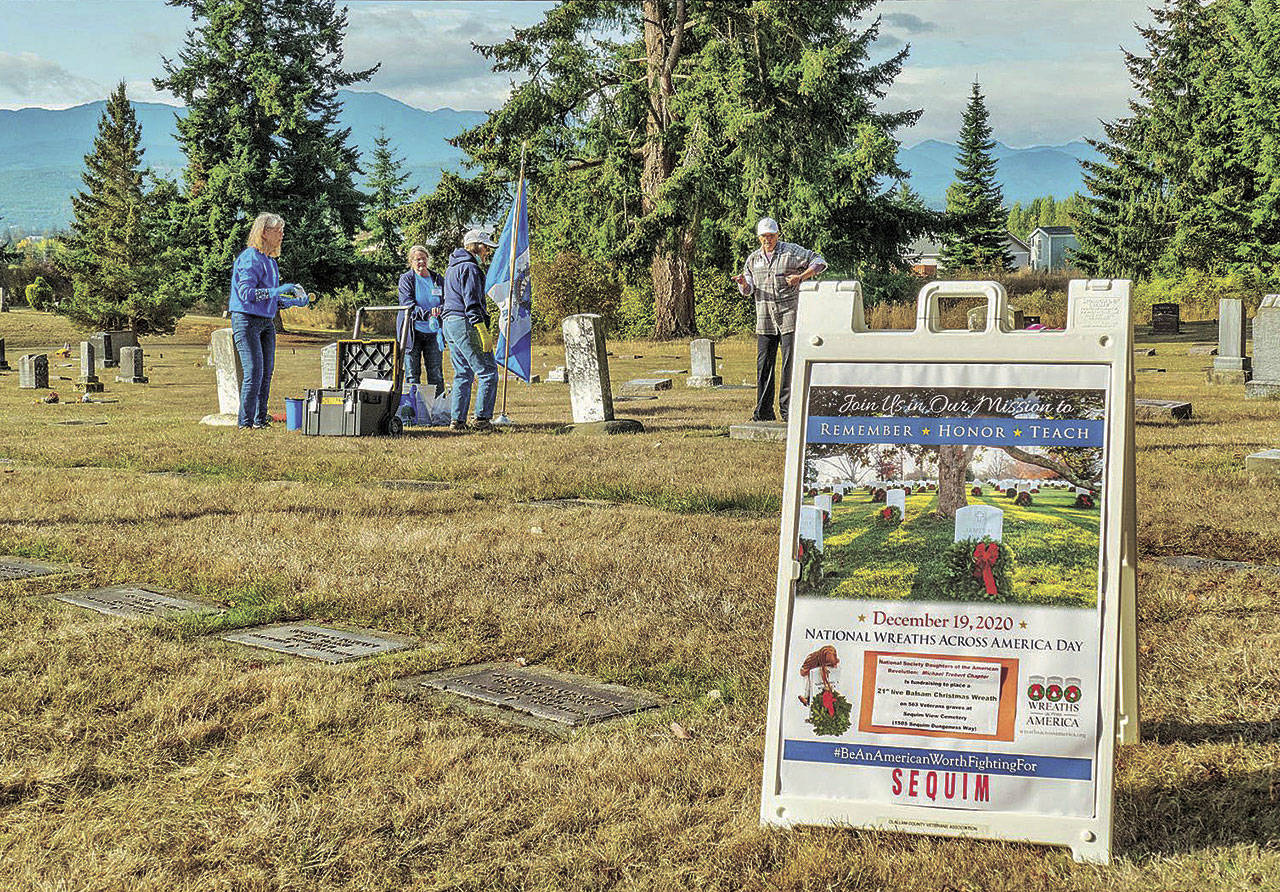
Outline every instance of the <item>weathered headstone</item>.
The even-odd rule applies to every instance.
[[[1167,400],[1141,399],[1134,399],[1135,419],[1139,421],[1173,421],[1189,419],[1192,415],[1192,404],[1188,402]]]
[[[821,509],[811,505],[802,505],[800,509],[798,536],[801,540],[813,542],[819,552],[824,552],[823,527],[823,513]]]
[[[87,393],[102,393],[105,387],[96,374],[95,349],[92,343],[88,341],[81,341],[80,346],[80,359],[81,373],[77,381],[77,388]]]
[[[906,494],[904,489],[894,488],[887,491],[885,505],[887,508],[898,507],[904,520],[906,516]]]
[[[11,371],[11,368],[7,361],[5,354],[5,342],[3,337],[0,337],[0,371]]]
[[[69,565],[44,562],[16,556],[0,556],[0,580],[10,581],[73,572],[78,569]]]
[[[1020,331],[1026,327],[1024,310],[1007,306],[1001,326],[1004,331]],[[986,327],[987,313],[987,306],[984,304],[971,308],[966,315],[967,330],[977,332],[984,331]]]
[[[113,332],[102,331],[91,334],[89,342],[92,346],[99,368],[116,367],[117,361],[113,353],[112,346]]]
[[[512,710],[545,722],[574,727],[633,714],[660,705],[659,699],[642,691],[598,682],[592,679],[537,667],[520,666],[516,664],[492,663],[469,666],[411,677],[395,684],[399,690],[412,694],[426,688],[455,695],[491,707]]]
[[[1253,358],[1252,379],[1246,383],[1246,397],[1262,398],[1280,395],[1280,295],[1270,294],[1263,297],[1253,322]]]
[[[987,538],[997,541],[1002,541],[1003,511],[993,506],[980,504],[962,507],[956,511],[954,537],[953,541],[980,540]]]
[[[1215,384],[1244,384],[1251,378],[1251,361],[1245,354],[1246,333],[1243,301],[1238,298],[1225,298],[1219,300],[1219,332],[1218,353],[1208,374],[1208,382]]]
[[[833,498],[831,494],[821,493],[813,497],[813,505],[821,510],[828,516],[832,515],[833,505]]]
[[[1152,333],[1157,334],[1180,334],[1180,305],[1176,303],[1167,303],[1157,303],[1152,305]]]
[[[785,440],[787,431],[787,422],[745,422],[739,424],[731,425],[729,429],[729,438],[736,439],[770,441],[780,441]]]
[[[120,373],[116,378],[116,382],[140,384],[148,383],[148,378],[144,373],[144,356],[142,347],[123,347],[120,351]]]
[[[284,624],[275,626],[246,629],[221,635],[223,639],[245,645],[333,663],[344,662],[378,654],[392,652],[409,647],[414,642],[405,638],[371,630],[348,630],[301,624]]]
[[[19,389],[47,389],[49,385],[49,370],[47,354],[26,354],[19,358]]]
[[[692,340],[690,347],[690,374],[686,381],[687,387],[720,387],[723,383],[723,378],[716,373],[715,354],[715,342],[705,338]]]
[[[6,288],[0,286],[0,313],[5,313],[9,312],[8,296]]]
[[[562,325],[573,421],[578,424],[613,420],[614,416],[602,316],[594,314],[578,314],[566,318]]]
[[[673,383],[672,378],[647,378],[643,379],[633,379],[626,382],[623,386],[623,390],[644,391],[663,391],[672,389]]]
[[[321,387],[328,389],[337,388],[338,364],[338,343],[327,344],[321,351]]]
[[[201,423],[213,425],[237,425],[240,403],[240,391],[243,374],[238,353],[235,347],[232,328],[214,330],[211,336],[211,355],[215,369],[219,408],[218,413],[205,416]]]
[[[568,377],[566,367],[560,366],[550,370],[547,376],[547,383],[568,383]]]

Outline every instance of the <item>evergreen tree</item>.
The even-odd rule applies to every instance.
[[[375,144],[367,187],[370,191],[364,224],[369,233],[368,246],[375,248],[369,258],[381,271],[388,272],[402,265],[400,228],[396,213],[412,196],[412,191],[404,188],[410,174],[402,173],[403,159],[396,157],[385,134],[385,128],[380,128]]]
[[[163,247],[155,232],[159,194],[144,192],[140,127],[122,81],[107,99],[92,152],[84,157],[86,168],[81,176],[86,188],[71,199],[74,218],[59,260],[72,277],[73,297],[60,303],[58,310],[82,326],[107,329],[130,328],[138,332],[172,332],[176,321],[191,304],[186,295],[160,288],[160,259]]]
[[[1003,210],[1002,190],[996,179],[996,163],[991,153],[995,146],[984,100],[978,83],[974,82],[964,115],[958,143],[956,178],[948,188],[946,196],[946,211],[955,223],[955,231],[944,235],[940,263],[949,270],[980,269],[1009,270],[1012,261],[1005,248],[1007,214]]]
[[[188,113],[177,121],[179,141],[187,157],[180,225],[184,262],[177,265],[174,285],[209,302],[225,302],[232,262],[241,250],[254,215],[266,211],[281,214],[288,230],[280,262],[284,276],[323,292],[360,277],[351,240],[362,219],[363,197],[354,186],[359,152],[348,144],[350,129],[340,128],[337,89],[368,79],[378,67],[348,73],[342,67],[347,15],[330,0],[166,0],[170,5],[188,8],[195,22],[176,61],[164,58],[165,76],[154,81],[157,88],[168,89],[185,103]]]
[[[906,177],[897,164],[894,131],[916,120],[919,112],[883,113],[875,109],[905,59],[905,49],[876,64],[869,60],[879,26],[855,27],[872,0],[814,0],[802,3],[730,4],[715,0],[565,0],[504,44],[479,48],[499,71],[524,73],[506,104],[481,125],[455,139],[481,171],[470,189],[478,207],[503,203],[502,184],[514,180],[522,142],[527,141],[533,235],[546,255],[565,249],[621,264],[652,282],[656,336],[682,336],[694,332],[693,266],[712,266],[732,272],[755,244],[754,221],[765,214],[781,220],[785,238],[817,248],[836,268],[895,267],[901,245],[938,223],[936,213],[899,204],[893,186]],[[435,227],[461,211],[436,194],[416,201],[405,220],[412,240],[430,242],[444,237]],[[447,178],[440,188],[457,196],[465,190]]]

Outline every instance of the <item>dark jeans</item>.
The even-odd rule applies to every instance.
[[[239,356],[243,374],[238,421],[239,427],[264,426],[268,420],[268,404],[271,380],[273,372],[276,335],[273,318],[232,311],[231,322],[234,343]]]
[[[443,356],[434,333],[423,333],[415,329],[412,346],[405,356],[406,385],[420,384],[420,367],[425,364],[426,383],[434,386],[434,396],[439,396],[444,390],[444,379],[442,363]]]
[[[786,422],[788,415],[794,341],[794,333],[779,335],[757,335],[757,403],[753,417],[756,421],[775,421],[773,406],[776,352],[781,347],[781,366],[778,387],[779,419]]]

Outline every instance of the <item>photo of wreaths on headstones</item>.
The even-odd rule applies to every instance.
[[[816,736],[836,736],[842,734],[851,727],[851,702],[836,690],[831,677],[832,671],[840,664],[835,646],[825,645],[807,656],[800,667],[800,673],[806,684],[806,692],[798,697],[801,704],[809,708],[809,714],[804,721],[813,727]],[[820,691],[818,697],[813,696],[813,675],[815,671],[819,675]]]
[[[801,568],[797,587],[799,591],[814,590],[821,585],[823,578],[823,552],[817,548],[814,541],[802,538],[799,540],[798,559]]]

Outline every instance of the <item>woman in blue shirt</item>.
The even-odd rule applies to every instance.
[[[277,215],[263,212],[255,219],[247,240],[248,247],[235,259],[232,272],[229,305],[234,341],[243,371],[238,422],[240,428],[262,429],[271,426],[267,408],[274,363],[275,341],[274,318],[278,309],[293,306],[306,306],[310,299],[303,288],[292,284],[281,285],[277,261],[283,239],[284,221]]]
[[[405,354],[406,383],[411,385],[420,384],[420,367],[424,364],[428,384],[433,386],[433,395],[437,397],[444,392],[444,380],[442,360],[445,345],[439,317],[443,291],[443,278],[429,267],[428,248],[417,243],[409,249],[408,260],[410,269],[400,276],[398,284],[398,303],[408,309],[413,330],[412,347]]]

